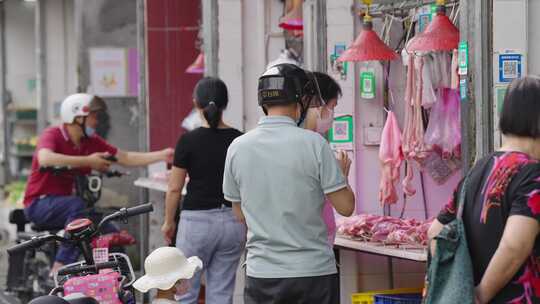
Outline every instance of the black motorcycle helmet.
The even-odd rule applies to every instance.
[[[286,105],[295,103],[299,103],[301,107],[301,116],[298,125],[300,125],[305,118],[309,107],[319,107],[323,103],[316,79],[312,73],[301,68],[293,64],[279,64],[269,68],[259,79],[258,86],[258,103],[262,108],[266,115],[268,110],[264,106],[281,105]]]

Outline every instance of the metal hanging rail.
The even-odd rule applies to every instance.
[[[392,15],[399,17],[405,17],[409,15],[409,10],[423,6],[433,4],[437,1],[402,0],[374,0],[374,4],[370,6],[369,12],[372,17],[379,18],[383,17],[387,13],[392,12]],[[449,9],[454,6],[459,5],[459,0],[455,0],[453,1],[447,1],[446,5]],[[357,7],[357,12],[364,12],[367,6],[360,3]],[[352,10],[355,10],[354,6]]]

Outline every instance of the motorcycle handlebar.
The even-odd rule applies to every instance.
[[[61,276],[78,274],[86,272],[90,272],[97,273],[99,270],[104,269],[111,268],[115,268],[119,266],[119,263],[116,261],[112,261],[108,262],[98,263],[94,265],[83,265],[70,267],[58,270],[58,275]]]
[[[59,236],[55,235],[48,234],[46,235],[36,236],[29,240],[18,244],[7,249],[8,255],[12,255],[16,253],[23,252],[30,249],[34,249],[39,247],[48,242],[55,240],[63,242],[66,242],[67,240]]]
[[[102,226],[106,223],[113,220],[120,219],[126,219],[130,217],[151,212],[155,209],[153,209],[153,205],[152,203],[148,203],[146,204],[142,204],[134,207],[128,208],[123,208],[118,211],[104,217],[98,225],[97,231],[99,231]]]

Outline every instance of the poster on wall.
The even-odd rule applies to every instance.
[[[468,44],[466,41],[462,41],[459,45],[458,50],[458,73],[460,76],[464,76],[468,74]]]
[[[90,81],[92,93],[106,97],[113,97],[138,96],[138,57],[136,49],[114,48],[91,48],[89,51],[90,77]]]
[[[329,138],[330,144],[332,149],[337,150],[353,150],[353,132],[354,128],[353,123],[353,117],[350,115],[346,115],[344,116],[336,117],[333,122],[331,129],[329,131]]]
[[[416,16],[418,23],[418,33],[422,33],[432,20],[436,13],[437,6],[434,4],[430,5],[425,5],[419,8]]]
[[[342,80],[346,80],[347,76],[348,64],[348,62],[338,62],[337,60],[342,54],[346,49],[346,45],[343,43],[336,43],[334,46],[334,53],[330,55],[330,64],[332,72],[335,76]]]
[[[498,82],[501,83],[508,83],[515,79],[520,78],[523,72],[523,56],[521,53],[509,51],[505,51],[498,54],[498,69],[499,73]]]

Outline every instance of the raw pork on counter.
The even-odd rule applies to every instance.
[[[338,220],[338,233],[359,240],[369,242],[377,242],[390,245],[400,245],[423,246],[427,245],[427,232],[433,220],[424,221],[420,221],[413,219],[402,219],[386,216],[382,216],[367,214],[362,214],[349,218],[345,218]]]

